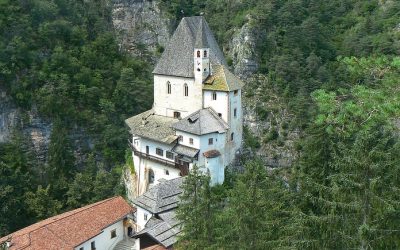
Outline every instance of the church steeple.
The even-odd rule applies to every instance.
[[[195,81],[203,83],[203,82],[210,74],[210,66],[209,53],[210,51],[206,33],[203,26],[204,25],[203,20],[202,20],[199,27],[197,32],[196,37],[194,48],[194,69]]]

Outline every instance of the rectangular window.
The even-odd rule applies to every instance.
[[[117,236],[116,231],[116,229],[115,229],[111,231],[111,239],[115,238]]]
[[[189,138],[189,144],[192,145],[193,145],[193,141],[194,143],[193,138]]]
[[[208,143],[210,145],[214,144],[213,143],[213,138],[209,138]]]
[[[238,90],[234,90],[234,94],[235,96],[238,95]]]
[[[156,148],[156,154],[160,156],[163,156],[163,150],[159,148]]]
[[[79,250],[84,250],[84,247],[80,247]]]
[[[181,116],[180,112],[174,112],[174,118],[179,119],[181,118]]]
[[[174,154],[172,152],[168,151],[166,151],[166,157],[169,159],[173,159]]]
[[[96,250],[95,243],[95,241],[92,241],[91,244],[91,250]]]
[[[234,108],[234,116],[236,119],[237,115],[237,110],[238,109]]]
[[[212,100],[217,100],[217,94],[218,93],[214,92],[212,94]]]
[[[145,212],[144,216],[144,220],[147,221],[148,216]]]
[[[178,138],[178,142],[182,142],[183,140],[183,136],[181,134]]]

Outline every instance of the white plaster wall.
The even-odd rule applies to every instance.
[[[156,114],[164,116],[173,117],[174,110],[175,111],[181,112],[181,117],[183,118],[196,111],[202,108],[202,84],[195,83],[194,78],[189,78],[170,76],[158,75],[154,75],[154,103],[153,107]],[[167,84],[168,80],[171,84],[171,94],[167,94]],[[184,86],[185,82],[188,86],[188,96],[184,96]]]
[[[229,92],[225,92],[219,91],[216,92],[217,96],[217,99],[215,100],[212,99],[212,95],[214,91],[210,91],[206,90],[205,92],[204,90],[203,96],[204,108],[210,107],[214,109],[217,113],[221,113],[223,117],[221,117],[224,121],[228,123],[228,109],[229,99],[228,101]]]
[[[153,170],[155,179],[154,183],[149,186],[156,185],[160,179],[165,179],[167,180],[179,177],[180,175],[180,171],[174,167],[153,161],[154,160],[144,159],[134,155],[133,157],[135,166],[135,170],[138,181],[137,191],[139,195],[143,194],[148,188],[148,176],[149,169]],[[166,151],[171,151],[175,144],[165,144],[144,138],[140,138],[140,142],[138,142],[139,148],[138,148],[142,153],[146,153],[146,146],[149,146],[149,155],[151,155],[170,162],[174,162],[174,159],[170,159],[166,157]],[[163,156],[156,155],[156,147],[163,149]],[[166,170],[168,170],[168,175],[166,174]]]
[[[119,241],[123,240],[124,236],[124,231],[123,220],[121,220],[104,229],[102,233],[76,247],[75,250],[80,250],[81,246],[82,247],[86,250],[91,250],[91,242],[95,240],[95,244],[96,250],[108,250],[112,247],[116,245]],[[115,238],[111,239],[111,231],[113,230],[116,229],[116,233],[117,235]]]
[[[183,138],[183,140],[179,142],[179,144],[190,147],[198,149],[200,149],[200,137],[196,135],[191,134],[186,132],[180,131],[176,131],[176,135],[178,136],[182,136]],[[193,144],[190,144],[190,138],[193,138]]]
[[[235,156],[235,152],[240,149],[242,143],[243,129],[243,115],[241,99],[241,89],[236,96],[233,91],[229,93],[229,112],[228,117],[230,129],[227,134],[227,139],[225,155],[226,165],[227,165],[233,161]],[[235,107],[237,110],[237,115],[235,119],[234,115],[234,111]],[[231,141],[231,133],[234,133],[234,137],[233,141]]]
[[[198,164],[200,166],[204,166],[205,164],[205,158],[203,155],[203,153],[214,149],[220,151],[221,154],[224,155],[225,147],[225,133],[220,134],[218,133],[212,133],[210,134],[202,135],[200,139],[200,145],[201,143],[200,150]],[[208,142],[209,138],[213,138],[213,144],[209,146]]]
[[[142,230],[145,226],[145,225],[148,221],[153,215],[152,213],[142,208],[137,206],[137,217],[136,222],[138,226],[138,231]],[[147,220],[145,220],[144,215],[147,214]]]
[[[211,185],[220,184],[222,184],[224,181],[224,166],[222,156],[218,156],[220,157],[210,158],[206,158],[205,161],[205,165],[208,170],[209,170],[211,179]]]

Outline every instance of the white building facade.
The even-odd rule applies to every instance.
[[[126,123],[130,128],[132,139],[130,143],[132,149],[136,176],[138,181],[137,196],[142,194],[161,179],[167,180],[186,175],[195,164],[209,172],[212,184],[223,184],[225,167],[233,161],[242,143],[242,127],[243,119],[241,97],[241,89],[244,83],[228,70],[225,60],[207,23],[203,17],[185,17],[180,23],[153,72],[154,76],[154,103],[152,109],[143,113],[127,119]]]

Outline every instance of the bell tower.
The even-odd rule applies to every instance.
[[[209,56],[210,56],[210,51],[206,35],[203,28],[203,20],[200,24],[200,26],[196,35],[196,39],[194,49],[194,70],[195,82],[198,83],[203,83],[204,80],[209,76],[211,72]]]

